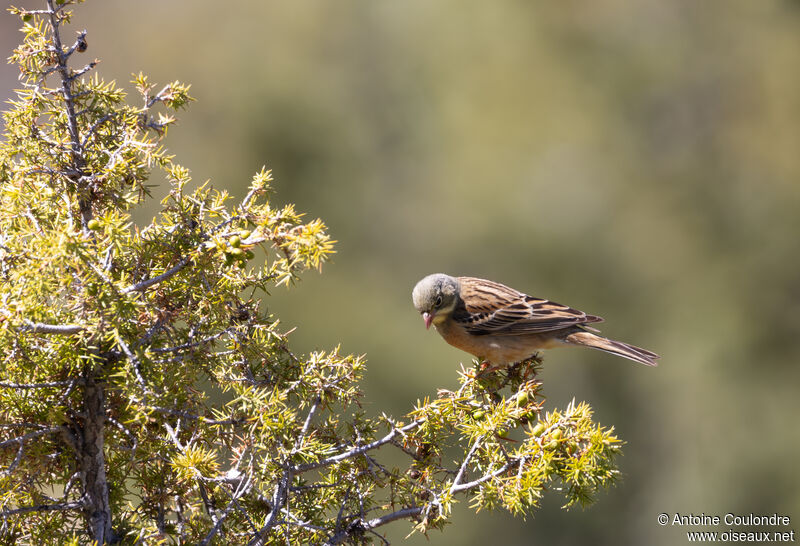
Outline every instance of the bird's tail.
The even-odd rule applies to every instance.
[[[563,338],[567,343],[596,349],[619,356],[650,366],[657,366],[657,361],[659,355],[644,349],[621,342],[605,338],[590,332],[584,330],[580,330],[569,334]]]

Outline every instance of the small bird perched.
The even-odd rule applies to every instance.
[[[499,283],[472,277],[454,277],[437,272],[424,278],[413,288],[412,297],[415,308],[421,313],[427,328],[433,325],[446,342],[489,363],[488,371],[528,359],[539,350],[568,345],[577,345],[605,351],[650,366],[657,366],[658,355],[644,349],[596,335],[598,331],[586,324],[600,322],[602,318],[551,301],[530,296]]]

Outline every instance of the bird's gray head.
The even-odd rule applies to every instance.
[[[427,276],[418,282],[412,292],[412,298],[415,308],[421,313],[426,324],[426,328],[430,327],[431,323],[438,324],[446,320],[455,308],[459,295],[460,287],[458,279],[445,274],[438,273]]]

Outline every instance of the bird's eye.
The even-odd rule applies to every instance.
[[[442,304],[442,297],[440,296],[438,296],[436,300],[435,305],[437,308],[441,306]]]

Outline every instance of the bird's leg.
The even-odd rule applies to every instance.
[[[498,400],[494,400],[494,396],[497,390],[501,389],[505,385],[501,381],[502,378],[497,374],[491,373],[499,367],[497,366],[493,366],[488,362],[484,360],[474,360],[476,373],[474,379],[487,394],[491,396],[496,404]]]
[[[493,364],[483,358],[478,365],[480,371],[478,377],[488,374],[497,370],[503,367],[503,365]]]
[[[537,351],[530,357],[521,363],[519,364],[525,364],[525,368],[523,369],[522,374],[523,379],[527,381],[532,377],[536,377],[539,371],[539,367],[542,363],[542,358]]]

